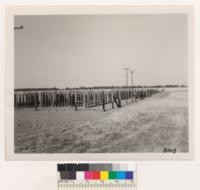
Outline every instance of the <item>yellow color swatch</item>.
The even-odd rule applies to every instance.
[[[107,180],[109,175],[108,176],[108,171],[100,171],[100,179],[103,180]]]

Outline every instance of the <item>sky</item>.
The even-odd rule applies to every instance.
[[[135,85],[146,85],[187,84],[187,15],[183,14],[143,14],[139,15],[75,15],[15,16],[14,27],[23,25],[23,30],[14,30],[14,68],[15,88],[50,88],[52,87],[63,88],[67,87],[125,85],[126,80],[124,67],[128,67],[134,70],[133,81]],[[131,76],[129,71],[128,78],[131,86]]]

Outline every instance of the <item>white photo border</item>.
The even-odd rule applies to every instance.
[[[89,160],[94,161],[109,160],[107,161],[124,160],[128,161],[135,160],[194,160],[194,70],[195,66],[194,51],[194,5],[156,5],[126,6],[84,6],[66,6],[68,5],[58,6],[7,6],[5,20],[6,18],[5,43],[6,41],[5,52],[5,120],[6,142],[6,160],[31,160],[35,161],[42,160],[69,160],[85,161]],[[177,154],[169,153],[38,153],[31,154],[27,153],[20,154],[14,152],[14,83],[14,15],[78,15],[89,15],[128,14],[179,14],[179,13],[188,15],[188,81],[189,89],[188,100],[189,106],[188,110],[189,126],[189,153],[175,153]]]

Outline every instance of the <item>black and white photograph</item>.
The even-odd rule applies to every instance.
[[[189,101],[189,42],[188,15],[184,13],[143,13],[129,14],[84,14],[14,15],[13,27],[14,53],[13,59],[14,63],[14,91],[13,96],[14,122],[14,154],[64,153],[68,154],[105,153],[160,153],[164,155],[172,155],[190,152]]]

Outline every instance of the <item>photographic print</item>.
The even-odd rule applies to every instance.
[[[158,153],[163,155],[190,154],[189,97],[190,82],[189,77],[189,19],[187,13],[147,13],[127,14],[110,14],[106,13],[98,14],[37,14],[33,15],[21,14],[13,15],[13,69],[14,73],[13,92],[13,146],[14,154],[24,155],[29,154],[60,154],[123,153]]]

